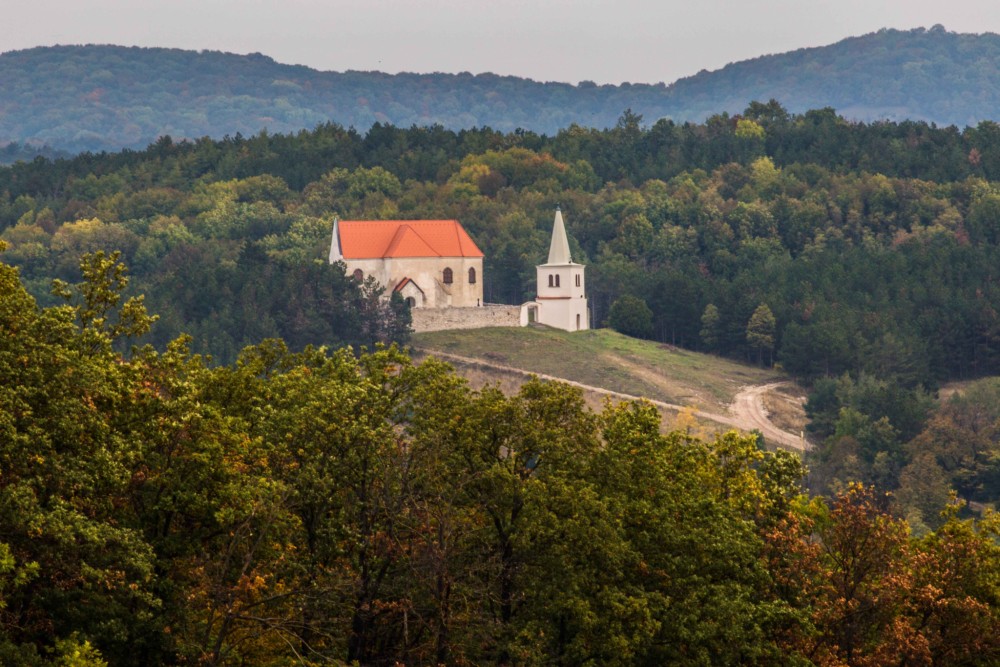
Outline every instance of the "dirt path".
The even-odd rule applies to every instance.
[[[695,415],[700,418],[746,431],[759,430],[767,441],[778,444],[786,448],[803,451],[809,448],[809,444],[797,435],[780,429],[770,422],[762,401],[762,395],[786,383],[777,382],[764,385],[743,386],[729,407],[729,414],[695,411]],[[534,376],[544,380],[558,381],[590,392],[623,400],[644,400],[658,407],[678,412],[689,407],[655,400],[610,390],[540,373],[536,373],[517,368],[480,359],[427,349],[423,349],[418,352],[446,361],[451,361],[527,376]]]
[[[748,430],[759,430],[766,440],[778,443],[785,447],[803,451],[809,448],[809,444],[801,436],[782,430],[770,421],[767,411],[763,404],[763,397],[767,392],[772,391],[788,382],[777,382],[768,384],[742,387],[730,406],[729,410],[743,429]]]

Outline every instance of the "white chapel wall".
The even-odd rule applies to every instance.
[[[424,293],[424,308],[474,307],[483,303],[483,258],[388,258],[378,259],[345,260],[348,276],[360,268],[365,277],[372,276],[390,292],[403,278],[410,278]],[[446,267],[452,269],[452,284],[443,283],[443,272]],[[469,284],[469,269],[474,269],[476,282]]]

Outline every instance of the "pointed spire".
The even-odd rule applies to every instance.
[[[556,264],[567,264],[571,263],[571,258],[568,241],[560,208],[557,206],[555,213],[554,223],[547,264],[551,265]]]
[[[338,220],[335,216],[334,221],[329,256],[329,263],[332,264],[343,259],[339,236],[339,229]]]

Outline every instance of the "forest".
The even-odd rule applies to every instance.
[[[131,295],[143,294],[160,319],[143,340],[161,350],[180,334],[191,335],[191,351],[231,365],[244,347],[277,336],[297,351],[306,345],[357,346],[406,341],[409,317],[401,303],[379,299],[380,285],[357,285],[325,262],[333,218],[458,218],[485,252],[484,294],[488,302],[519,304],[534,297],[535,265],[544,259],[553,208],[562,205],[576,260],[587,265],[593,320],[639,336],[754,362],[775,362],[813,388],[809,409],[813,438],[821,443],[810,466],[809,488],[832,493],[854,478],[911,499],[901,512],[933,528],[938,508],[916,498],[945,499],[950,488],[976,504],[998,500],[999,436],[991,420],[937,431],[954,435],[933,453],[916,444],[940,418],[953,427],[958,414],[936,411],[932,397],[942,382],[1000,374],[1000,328],[996,269],[1000,247],[1000,125],[987,121],[961,132],[918,122],[853,124],[826,108],[793,115],[774,101],[751,103],[740,115],[717,114],[703,124],[653,123],[628,110],[610,130],[570,127],[551,137],[529,133],[374,125],[364,134],[329,123],[307,132],[184,142],[163,138],[145,150],[36,159],[0,169],[0,238],[9,243],[4,260],[18,266],[28,291],[44,306],[55,305],[51,280],[74,281],[81,253],[117,251],[132,273]],[[612,316],[623,311],[642,315],[636,323]],[[904,492],[919,482],[934,491]],[[980,445],[967,447],[970,428]]]
[[[124,297],[129,278],[122,264],[99,251],[81,258],[82,282],[56,284],[60,304],[41,308],[21,285],[16,268],[0,263],[0,662],[13,665],[472,665],[949,665],[994,664],[1000,659],[1000,522],[993,512],[978,521],[960,518],[958,500],[947,502],[936,530],[917,536],[887,509],[887,495],[855,482],[825,500],[803,494],[801,462],[791,453],[761,451],[755,438],[728,433],[708,442],[661,430],[659,413],[646,402],[607,404],[599,414],[586,409],[579,389],[535,379],[510,397],[493,388],[473,391],[445,365],[432,359],[416,366],[395,346],[359,352],[308,346],[296,353],[275,338],[243,349],[234,364],[210,365],[179,336],[162,350],[135,345],[119,350],[154,324],[140,297]]]
[[[826,108],[793,114],[773,100],[697,123],[645,122],[629,109],[605,131],[572,126],[555,134],[373,125],[364,133],[330,123],[299,133],[177,141],[165,136],[144,150],[35,159],[0,168],[0,241],[4,242],[0,363],[2,474],[0,581],[6,662],[59,660],[68,652],[95,651],[114,664],[197,661],[238,663],[250,654],[371,663],[581,664],[748,663],[874,664],[905,645],[908,664],[962,664],[966,650],[993,656],[998,588],[990,507],[1000,494],[1000,360],[997,270],[1000,241],[1000,126],[987,120],[962,131],[915,122],[852,123]],[[661,435],[655,417],[639,404],[589,414],[567,388],[540,383],[513,397],[469,390],[443,366],[413,366],[397,346],[408,339],[409,313],[374,283],[359,284],[325,261],[333,219],[456,218],[485,252],[484,289],[488,302],[519,303],[530,299],[556,204],[562,206],[575,260],[586,264],[594,320],[669,344],[780,367],[811,388],[807,409],[816,446],[805,466],[732,435],[699,444],[679,434]],[[850,561],[853,540],[885,540],[872,563]],[[967,388],[948,399],[937,390],[955,379]],[[968,553],[951,570],[936,559]],[[361,431],[342,431],[348,413]],[[649,474],[648,486],[624,485]]]
[[[43,47],[0,54],[0,163],[38,151],[42,153],[142,149],[161,135],[192,140],[261,132],[294,133],[328,121],[363,131],[377,122],[402,127],[439,125],[452,130],[488,126],[506,133],[519,129],[552,135],[572,124],[601,128],[612,128],[623,109],[630,108],[650,121],[703,122],[715,113],[738,113],[753,100],[777,99],[793,113],[832,106],[848,119],[867,122],[909,119],[962,128],[993,118],[1000,103],[1000,73],[994,65],[1000,57],[1000,36],[993,34],[958,34],[935,25],[929,29],[883,30],[832,44],[733,63],[713,72],[703,71],[675,82],[605,84],[538,81],[489,73],[442,73],[322,72],[302,66],[281,64],[264,55],[96,45]]]

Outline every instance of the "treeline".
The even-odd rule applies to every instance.
[[[20,162],[27,162],[39,157],[51,159],[70,158],[72,154],[62,150],[53,149],[47,145],[39,146],[26,144],[22,144],[17,142],[10,142],[5,145],[0,145],[0,165],[8,165]]]
[[[577,84],[537,81],[488,73],[430,74],[363,72],[322,72],[301,66],[282,65],[261,54],[237,55],[217,52],[99,45],[43,47],[0,54],[0,145],[11,141],[45,144],[68,151],[138,149],[163,135],[192,139],[261,132],[292,133],[327,122],[363,129],[377,122],[401,127],[438,125],[452,130],[488,126],[507,133],[519,129],[552,135],[573,124],[602,128],[612,127],[622,109],[629,107],[652,121],[664,118],[701,123],[717,112],[737,113],[753,100],[778,99],[795,113],[831,106],[855,121],[912,119],[962,128],[993,118],[1000,103],[1000,73],[990,65],[1000,57],[1000,35],[955,34],[936,26],[930,29],[884,30],[825,46],[760,57],[682,79],[674,83],[602,85],[583,80]]]
[[[791,454],[760,452],[754,439],[727,434],[705,443],[678,433],[662,434],[658,414],[649,404],[625,403],[592,413],[576,388],[533,380],[511,397],[490,388],[474,392],[444,364],[431,360],[416,366],[394,347],[359,355],[311,347],[293,354],[277,339],[246,348],[234,365],[209,367],[178,338],[159,353],[148,346],[120,354],[121,342],[141,335],[153,323],[139,298],[123,300],[124,268],[99,252],[83,259],[83,283],[56,285],[62,305],[40,309],[20,283],[15,268],[0,267],[0,662],[21,665],[522,664],[696,665],[713,664],[989,664],[1000,659],[1000,552],[996,514],[980,522],[958,520],[952,505],[936,531],[919,538],[885,511],[886,497],[856,484],[828,503],[801,496],[802,467]]]
[[[767,55],[731,64],[715,72],[702,72],[674,83],[669,90],[680,109],[674,119],[702,119],[721,110],[737,112],[751,100],[777,98],[795,111],[832,106],[849,118],[863,121],[912,119],[962,127],[995,117],[995,111],[986,100],[996,88],[998,76],[987,64],[1000,55],[1000,37],[994,33],[974,34],[950,33],[939,24],[927,29],[896,30],[886,29],[820,47],[804,48],[781,54]]]

